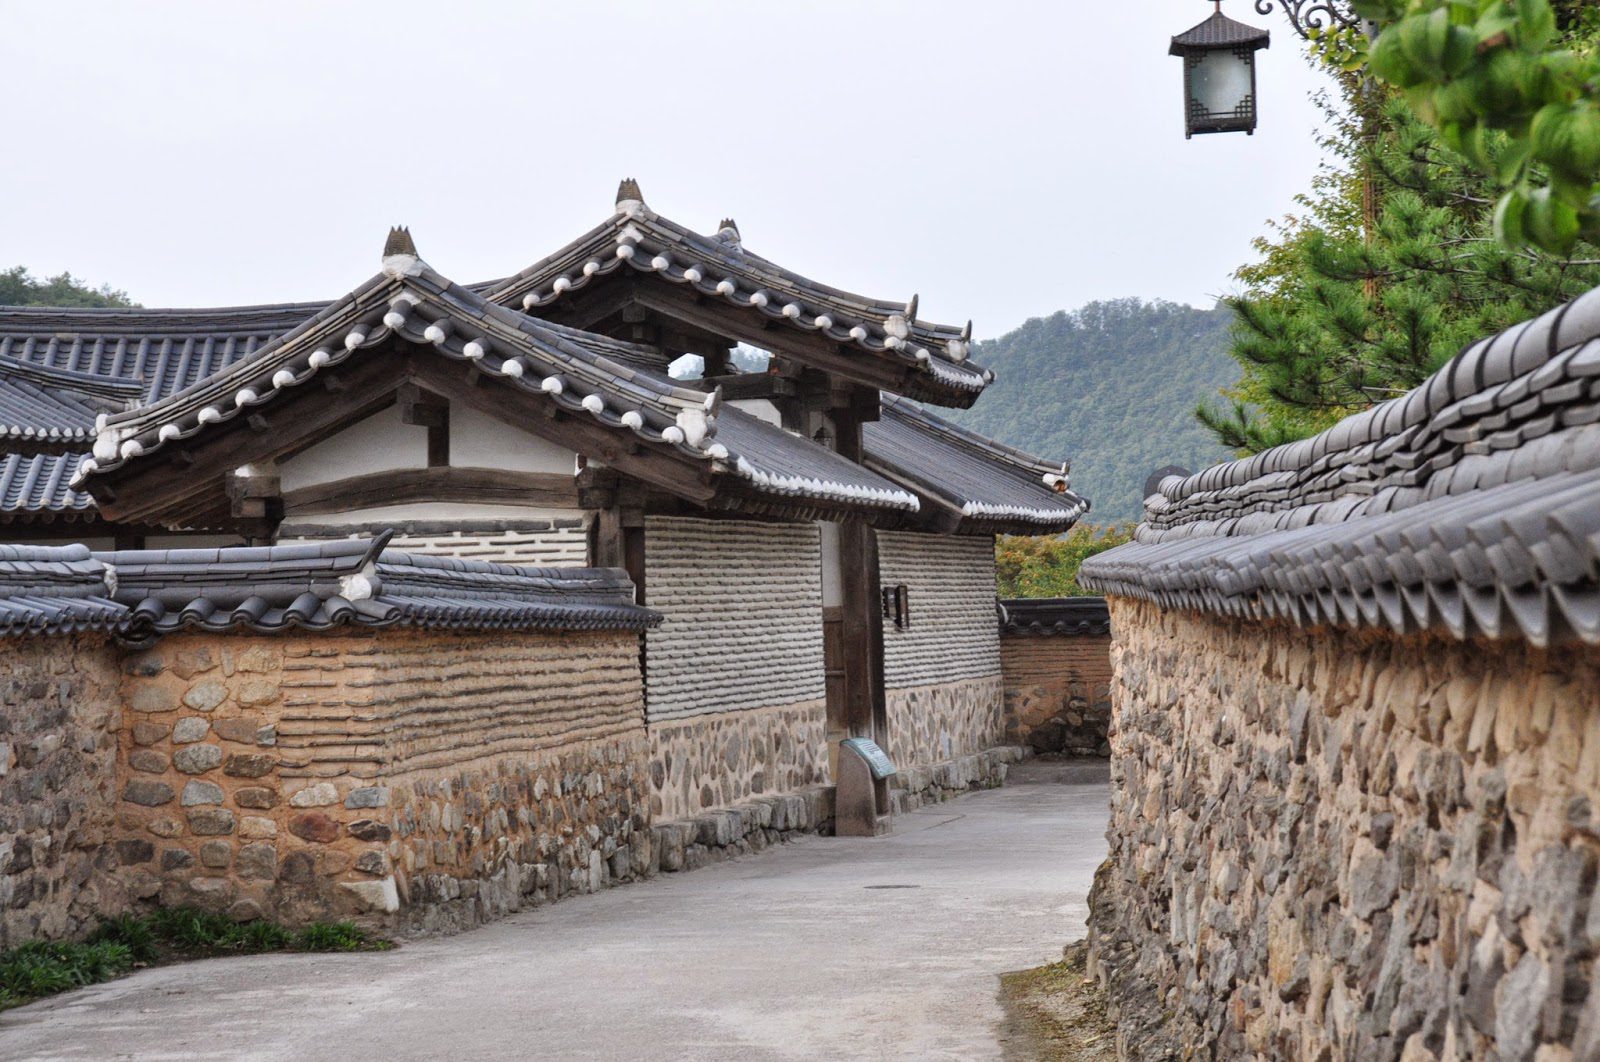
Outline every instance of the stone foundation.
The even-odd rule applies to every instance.
[[[1111,639],[1109,635],[1006,635],[1001,638],[1001,658],[1005,683],[1004,704],[1006,741],[1031,747],[1037,753],[1109,756],[1108,730],[1111,716]]]
[[[390,788],[396,799],[389,816],[394,836],[385,853],[393,860],[400,907],[397,923],[418,932],[465,928],[572,894],[584,894],[643,876],[653,858],[648,816],[641,802],[645,752],[642,734],[617,739],[593,741],[533,755],[503,756],[465,770],[427,772]]]
[[[691,817],[707,809],[725,807],[765,794],[790,793],[828,782],[825,702],[818,700],[782,707],[703,714],[680,720],[652,723],[649,728],[651,809],[657,821]]]
[[[103,637],[87,635],[16,639],[0,644],[5,654],[0,663],[0,870],[0,951],[31,939],[79,936],[100,917],[121,913],[129,900],[117,869],[123,854],[137,861],[142,846],[112,843],[119,710],[117,657]]]
[[[1520,642],[1464,644],[1433,636],[1397,637],[1229,621],[1114,600],[1115,662],[1111,852],[1090,898],[1093,963],[1118,1009],[1122,1058],[1495,1059],[1600,1059],[1600,904],[1594,899],[1600,838],[1600,652],[1584,648],[1537,651]]]
[[[886,690],[888,733],[887,752],[900,770],[921,766],[929,766],[977,754],[1000,744],[1004,738],[1002,678],[997,675],[957,680],[911,688]]]

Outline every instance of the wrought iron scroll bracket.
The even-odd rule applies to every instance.
[[[1313,31],[1347,28],[1362,25],[1362,21],[1339,0],[1255,0],[1255,10],[1262,15],[1271,14],[1275,7],[1281,6],[1288,16],[1295,31],[1302,39],[1307,39]]]

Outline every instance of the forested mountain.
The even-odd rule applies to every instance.
[[[1128,298],[1087,304],[1079,310],[1031,319],[1009,334],[977,345],[973,359],[996,372],[996,378],[971,411],[937,411],[972,429],[1047,458],[1071,460],[1073,488],[1093,499],[1088,521],[1103,524],[1138,518],[1146,476],[1159,467],[1176,463],[1194,471],[1231,455],[1194,419],[1194,407],[1238,379],[1239,367],[1226,353],[1231,311]]]

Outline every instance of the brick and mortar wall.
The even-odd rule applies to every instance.
[[[1111,639],[1109,635],[1050,634],[1003,634],[1000,641],[1004,686],[1006,742],[1030,747],[1040,753],[1063,752],[1076,755],[1108,755],[1108,734],[1111,712]]]
[[[898,629],[890,618],[883,621],[885,698],[888,718],[888,752],[899,767],[915,767],[978,754],[1004,741],[1003,696],[995,588],[994,543],[991,537],[962,537],[888,532],[878,533],[880,583],[887,588],[903,584],[908,586],[910,625]]]
[[[169,638],[126,662],[117,827],[135,890],[168,905],[193,902],[244,918],[265,915],[289,922],[362,915],[426,929],[467,925],[571,891],[590,891],[632,873],[633,845],[648,847],[642,693],[633,634],[524,634],[357,631],[268,637],[191,635]]]
[[[1500,1058],[1543,1062],[1600,1058],[1600,908],[1595,892],[1600,822],[1600,653],[1583,647],[1540,651],[1515,641],[1488,643],[1248,624],[1114,599],[1115,663],[1111,855],[1095,880],[1090,928],[1094,966],[1110,987],[1125,1057],[1368,1059]]]
[[[26,638],[0,642],[0,823],[0,951],[33,938],[81,936],[101,916],[116,915],[130,900],[118,874],[119,847],[113,843],[118,725],[121,717],[118,658],[104,635]]]
[[[676,819],[764,794],[790,792],[827,781],[820,536],[815,525],[648,517],[645,531],[647,604],[665,615],[662,625],[645,636],[652,810],[658,819]]]

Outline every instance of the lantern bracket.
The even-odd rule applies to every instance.
[[[1271,14],[1276,6],[1281,6],[1287,14],[1296,33],[1303,39],[1309,39],[1312,34],[1330,29],[1342,29],[1363,25],[1362,21],[1341,0],[1255,0],[1254,6],[1258,14]]]

